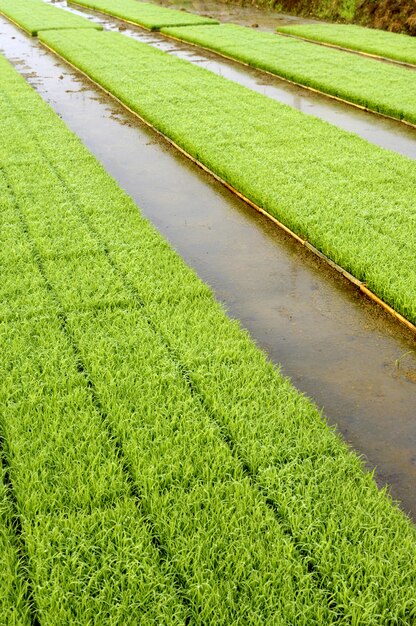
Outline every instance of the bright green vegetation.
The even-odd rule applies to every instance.
[[[225,317],[208,290],[169,248],[151,226],[139,216],[138,210],[38,96],[1,60],[1,107],[0,128],[5,147],[0,162],[2,300],[10,306],[0,314],[0,410],[5,459],[22,524],[21,538],[28,560],[27,571],[40,624],[218,624],[245,623],[318,624],[331,621],[328,590],[320,588],[294,544],[226,442],[219,426],[211,417],[198,394],[194,394],[176,359],[136,291],[107,250],[110,241],[122,259],[134,250],[141,256],[154,247],[155,271],[142,275],[141,286],[153,289],[153,300],[170,295],[165,288],[159,293],[156,274],[167,266],[192,299],[202,299],[221,320]],[[4,555],[6,583],[0,593],[0,605],[7,603],[15,577],[13,553]],[[410,536],[412,531],[404,517],[393,509]],[[182,295],[170,284],[173,300]],[[310,406],[323,431],[327,429]]]
[[[402,156],[383,150],[326,123],[305,115],[186,62],[117,33],[72,32],[64,36],[58,32],[42,34],[41,39],[83,71],[239,191],[279,219],[361,280],[372,290],[411,321],[416,322],[416,272],[414,263],[416,244],[414,193],[416,186],[416,163]]]
[[[356,456],[326,424],[314,407],[285,380],[235,322],[228,319],[207,288],[168,245],[68,129],[5,61],[0,59],[0,130],[4,147],[0,157],[2,301],[8,305],[0,311],[0,409],[4,456],[22,525],[21,541],[28,559],[27,575],[41,624],[242,624],[298,625],[411,623],[416,616],[416,531],[407,518],[379,490]],[[119,42],[119,38],[103,36],[104,42]]]
[[[0,0],[0,13],[13,21],[33,36],[37,35],[40,30],[59,29],[90,28],[98,30],[102,30],[102,27],[87,20],[62,9],[51,4],[47,4],[41,0]]]
[[[158,30],[166,26],[180,26],[218,24],[218,22],[210,18],[204,17],[194,14],[170,9],[153,4],[142,2],[135,0],[75,0],[75,4],[113,15],[144,27],[153,31]]]
[[[30,626],[29,590],[23,575],[23,569],[19,563],[18,539],[15,534],[13,527],[15,521],[12,503],[8,492],[5,468],[0,465],[0,614],[4,624],[18,624],[22,626]]]
[[[375,29],[370,29],[355,25],[327,24],[293,24],[293,25],[277,27],[277,31],[294,35],[315,41],[328,43],[347,48],[409,63],[416,64],[416,38],[407,35],[388,32]]]
[[[416,73],[409,69],[380,63],[379,61],[350,54],[339,50],[326,48],[316,44],[274,35],[231,24],[225,24],[208,29],[202,27],[176,28],[162,29],[164,33],[215,51],[259,69],[266,70],[284,78],[378,112],[416,124]]]

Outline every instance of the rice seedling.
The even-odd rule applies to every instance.
[[[27,274],[35,286],[26,292],[27,305],[14,316],[9,312],[7,319],[0,319],[0,403],[3,475],[7,469],[8,489],[0,482],[1,508],[1,579],[0,604],[5,624],[33,624],[33,616],[42,624],[104,623],[125,624],[138,622],[184,624],[186,609],[178,595],[171,564],[162,563],[147,521],[141,512],[108,428],[91,392],[90,384],[63,324],[61,310],[44,277],[27,231],[27,218],[22,219],[24,203],[18,204],[8,177],[7,168],[1,168],[1,224],[6,226],[9,237],[4,246],[1,275],[15,277],[18,270]],[[42,293],[43,309],[31,310],[29,304],[35,290]],[[17,295],[19,310],[24,301],[23,290],[19,289]],[[14,141],[11,137],[6,147],[9,153]],[[10,289],[7,297],[13,301],[14,295]],[[15,268],[16,257],[20,259],[20,266]],[[64,204],[54,208],[64,210]],[[15,511],[10,500],[15,500]]]
[[[314,41],[322,42],[366,53],[416,65],[416,43],[415,38],[408,35],[367,28],[352,24],[334,24],[316,23],[314,24],[294,24],[278,27],[277,32],[290,34]]]
[[[159,30],[166,26],[179,26],[219,24],[216,20],[183,11],[175,10],[149,3],[133,0],[75,0],[74,4],[84,7],[103,12],[139,25],[153,31]]]
[[[194,44],[199,45],[259,69],[265,70],[283,78],[368,109],[385,115],[416,124],[416,74],[410,69],[383,63],[376,60],[346,53],[342,51],[291,38],[283,37],[232,24],[224,24],[211,29],[199,27],[161,29],[163,33]]]
[[[91,200],[89,188],[84,196],[82,183],[74,190],[57,167],[61,152],[54,155],[45,127],[58,126],[53,138],[65,143],[70,134],[39,98],[18,78],[5,82],[0,95],[10,131],[13,121],[15,142],[9,137],[0,177],[5,209],[0,218],[9,226],[6,251],[17,244],[22,266],[46,297],[43,311],[9,318],[0,327],[1,356],[0,405],[10,474],[19,512],[36,607],[41,623],[106,623],[184,623],[207,624],[251,623],[317,624],[330,618],[326,589],[321,591],[256,487],[248,479],[215,425],[202,411],[160,336],[152,329],[139,301],[109,260],[101,240],[81,208]],[[79,143],[70,158],[72,174],[103,172]],[[36,150],[20,157],[18,168],[10,157],[25,136]],[[111,182],[119,209],[133,203]],[[4,255],[4,273],[13,269],[13,260]],[[8,79],[7,65],[0,72]]]
[[[31,618],[30,595],[28,585],[24,575],[24,569],[21,562],[21,556],[19,548],[19,539],[16,535],[16,521],[8,485],[8,480],[3,462],[0,466],[0,612],[4,624],[18,624],[22,626],[30,626],[32,622]],[[0,454],[4,455],[3,449]]]
[[[237,190],[310,242],[330,258],[366,284],[368,288],[412,322],[416,323],[416,275],[414,261],[416,246],[414,219],[414,189],[416,185],[416,165],[413,161],[370,144],[355,136],[269,99],[248,89],[163,52],[117,33],[69,32],[64,35],[57,31],[41,33],[41,40],[87,75]]]
[[[79,16],[70,13],[50,4],[46,4],[43,0],[0,0],[0,13],[14,22],[33,36],[36,36],[40,30],[82,28],[102,29],[102,26],[93,23]]]
[[[0,399],[6,456],[29,564],[28,573],[41,623],[150,624],[365,624],[412,623],[416,616],[416,529],[377,487],[357,457],[326,424],[314,406],[283,378],[235,321],[229,320],[208,289],[143,217],[132,202],[59,119],[4,60],[0,58],[0,132],[7,127],[0,162],[0,190],[6,252],[2,257],[3,273],[14,272],[15,255],[44,298],[15,316],[11,308],[1,322]],[[18,292],[18,302],[24,304],[23,287]],[[29,151],[19,151],[25,141]]]

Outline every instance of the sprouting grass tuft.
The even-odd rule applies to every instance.
[[[295,35],[313,41],[323,42],[338,46],[416,65],[416,38],[408,35],[367,28],[351,24],[294,24],[278,27],[276,31]]]
[[[93,23],[79,16],[70,13],[62,9],[51,4],[47,4],[42,0],[0,0],[0,13],[12,20],[22,28],[33,36],[37,35],[40,30],[82,28],[89,28],[101,30],[102,26]]]

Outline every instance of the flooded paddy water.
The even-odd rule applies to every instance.
[[[336,425],[347,441],[365,457],[368,467],[376,467],[378,485],[390,484],[393,497],[401,501],[403,509],[416,518],[416,339],[374,304],[366,299],[340,276],[321,262],[180,154],[115,102],[4,19],[0,17],[0,49],[104,165],[106,169],[134,199],[146,215],[182,256],[214,290],[218,299],[224,303],[232,317],[238,318],[256,341],[293,381],[297,388],[309,396],[322,408],[329,423]],[[401,138],[396,131],[398,124],[376,119],[387,133],[391,133],[391,141],[400,144]],[[404,128],[405,143],[416,156],[416,133]],[[327,103],[328,109],[349,108],[333,103]],[[369,114],[353,111],[351,116]],[[154,38],[153,34],[144,33],[143,37]]]

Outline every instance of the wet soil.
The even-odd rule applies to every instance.
[[[339,275],[321,262],[172,148],[120,106],[16,28],[0,17],[0,48],[16,67],[104,165],[107,170],[134,199],[146,215],[182,256],[214,290],[217,298],[225,304],[231,316],[240,319],[256,341],[293,381],[297,388],[309,396],[322,408],[329,423],[336,424],[343,436],[364,458],[369,468],[375,468],[378,485],[389,484],[394,498],[400,500],[402,508],[416,518],[416,339],[373,303],[365,298]]]

